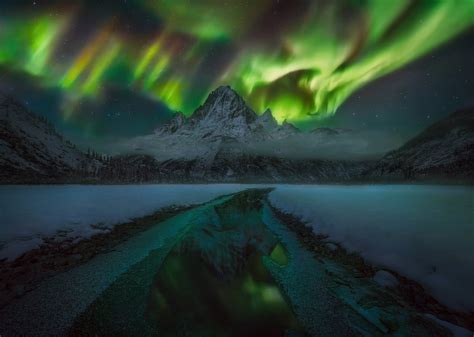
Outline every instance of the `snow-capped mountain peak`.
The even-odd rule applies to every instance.
[[[191,116],[187,118],[180,113],[175,116],[165,125],[155,132],[159,135],[191,135],[197,138],[229,137],[244,141],[257,136],[261,139],[261,133],[263,128],[273,131],[278,125],[268,109],[260,118],[230,86],[221,86],[212,92],[205,101]]]
[[[257,118],[256,113],[248,107],[242,98],[233,90],[229,87],[223,86],[218,88],[210,94],[204,104],[195,111],[189,119],[189,123],[193,128],[193,132],[204,134],[206,137],[213,136],[226,136],[240,139],[250,136],[250,124],[254,122]]]
[[[156,158],[200,158],[210,162],[223,145],[227,148],[229,143],[241,144],[247,146],[269,140],[283,139],[299,132],[293,125],[286,123],[279,125],[268,108],[260,117],[249,107],[238,93],[228,86],[221,86],[212,92],[201,106],[190,116],[186,117],[181,113],[177,113],[167,124],[156,130],[154,136],[141,138],[137,147],[153,152]],[[151,151],[152,147],[155,151]]]
[[[201,120],[216,120],[223,121],[233,119],[243,119],[248,124],[253,122],[257,117],[256,113],[248,107],[242,97],[237,94],[230,86],[220,86],[210,94],[203,105],[194,112],[191,118]]]
[[[272,113],[270,109],[266,109],[264,113],[258,117],[255,123],[255,124],[260,125],[265,129],[269,130],[274,129],[278,127],[278,124]]]

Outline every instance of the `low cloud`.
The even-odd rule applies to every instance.
[[[191,135],[187,136],[168,136],[152,135],[137,137],[113,143],[108,146],[107,152],[114,154],[144,154],[151,155],[160,160],[183,158],[190,159],[207,156],[220,150],[230,153],[259,155],[291,159],[357,160],[364,160],[377,159],[389,151],[398,147],[403,143],[399,136],[380,132],[365,132],[346,131],[333,135],[302,133],[281,139],[248,142],[244,143],[227,139],[215,139],[213,140],[196,138]]]
[[[401,145],[402,141],[398,136],[380,132],[361,132],[347,131],[337,135],[316,135],[309,133],[304,133],[292,136],[284,139],[261,142],[249,145],[248,150],[256,154],[275,156],[291,159],[317,159],[340,160],[366,160],[380,157],[389,151]]]

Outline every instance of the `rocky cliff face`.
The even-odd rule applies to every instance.
[[[416,179],[445,178],[474,179],[474,107],[458,111],[432,125],[398,149],[387,154],[368,171],[363,174],[369,178],[381,179]]]
[[[47,121],[35,115],[29,111],[13,98],[0,94],[0,182],[12,183],[17,182],[31,182],[54,181],[77,175],[81,172],[93,172],[98,163],[88,159],[86,155],[79,150],[71,143],[63,139]]]

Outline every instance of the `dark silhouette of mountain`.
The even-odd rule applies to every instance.
[[[374,166],[367,174],[370,178],[395,179],[443,179],[447,178],[465,180],[465,179],[474,180],[474,108],[468,108],[455,112],[430,126],[398,149],[387,154],[379,161]]]
[[[65,181],[76,177],[94,173],[99,162],[90,158],[61,136],[48,121],[35,115],[14,99],[0,93],[0,183],[28,182]]]
[[[241,97],[228,86],[222,86],[211,93],[203,105],[188,117],[178,112],[167,124],[156,130],[152,135],[136,138],[132,153],[108,158],[94,153],[85,154],[63,138],[46,120],[36,116],[10,97],[0,95],[0,183],[58,182],[208,182],[262,182],[271,183],[282,182],[305,183],[437,179],[459,179],[463,181],[473,179],[474,119],[474,109],[459,111],[433,125],[398,149],[389,153],[377,161],[359,160],[340,158],[328,158],[321,155],[326,146],[334,153],[334,146],[342,139],[351,147],[354,131],[346,129],[319,128],[308,132],[301,131],[289,123],[278,124],[269,109],[259,116],[249,108]]]

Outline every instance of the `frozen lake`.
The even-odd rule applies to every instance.
[[[133,218],[142,217],[169,206],[182,206],[205,202],[221,195],[235,192],[245,189],[245,185],[50,185],[40,185],[36,186],[0,186],[0,244],[4,245],[0,252],[0,259],[5,257],[14,258],[23,252],[36,246],[42,242],[41,237],[54,235],[58,230],[67,230],[71,236],[88,236],[97,232],[90,225],[101,223],[107,226],[125,222]]]
[[[394,270],[419,282],[438,299],[454,308],[474,310],[474,298],[471,287],[474,282],[474,187],[457,186],[395,185],[349,186],[276,185],[269,198],[272,204],[303,219],[318,233],[327,234],[330,241],[339,242],[348,250],[358,252],[371,263]],[[110,226],[130,219],[147,215],[171,205],[186,205],[206,202],[220,195],[232,193],[251,187],[247,185],[141,185],[103,186],[60,185],[54,186],[0,186],[0,258],[7,257],[13,258],[42,242],[42,237],[55,234],[59,230],[69,230],[69,235],[88,236],[96,231],[89,225],[100,223]]]
[[[316,233],[328,235],[330,241],[341,243],[347,250],[359,253],[371,263],[382,267],[386,267],[419,282],[435,297],[449,306],[463,310],[468,309],[474,312],[474,293],[471,288],[474,282],[474,188],[462,186],[389,185],[344,186],[281,186],[269,196],[273,205],[297,216],[310,225]]]

